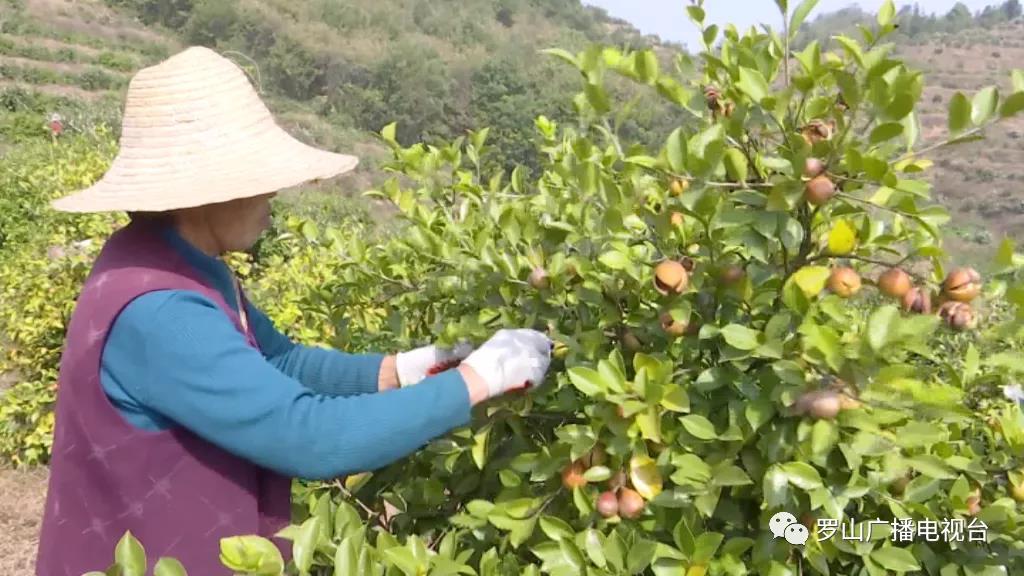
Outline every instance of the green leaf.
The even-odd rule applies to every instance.
[[[699,6],[695,5],[687,6],[687,11],[690,18],[696,23],[702,27],[706,15],[704,10]]]
[[[793,276],[794,281],[808,298],[813,298],[823,291],[830,275],[831,271],[828,267],[818,266],[805,266],[796,272]]]
[[[564,538],[574,538],[575,532],[566,521],[555,517],[545,515],[540,518],[539,525],[542,531],[552,540],[558,541]]]
[[[865,66],[864,58],[862,49],[859,43],[852,39],[843,35],[839,35],[834,37],[834,38],[858,64],[861,68]]]
[[[882,548],[875,550],[870,553],[870,558],[886,569],[898,572],[909,572],[921,569],[913,554],[906,549],[887,546]]]
[[[871,132],[869,139],[872,144],[877,144],[899,136],[902,134],[904,129],[902,124],[895,122],[890,122],[881,124],[874,128]]]
[[[147,560],[145,552],[140,542],[134,537],[130,531],[127,531],[118,542],[115,548],[114,555],[115,564],[120,568],[123,576],[145,576],[147,569]]]
[[[892,305],[888,305],[876,309],[870,316],[868,320],[868,329],[867,338],[870,348],[877,353],[882,351],[886,346],[894,333],[894,329],[900,320],[900,314],[898,308]]]
[[[588,557],[593,563],[599,567],[603,568],[607,566],[607,560],[604,553],[604,535],[600,532],[590,527],[585,533],[584,538],[584,547]]]
[[[907,458],[907,464],[923,475],[937,479],[955,479],[957,475],[948,464],[936,456],[928,454]]]
[[[674,172],[681,174],[686,172],[687,152],[687,138],[681,127],[673,131],[666,142],[666,153],[669,164]]]
[[[392,122],[384,127],[381,131],[381,136],[384,141],[390,143],[395,143],[397,124],[396,122]]]
[[[690,400],[688,392],[682,387],[676,384],[671,384],[665,388],[664,395],[661,400],[661,406],[670,411],[677,412],[686,413],[690,411]]]
[[[795,38],[799,31],[800,27],[806,19],[810,13],[817,5],[819,0],[803,0],[795,9],[791,18],[789,26],[789,33],[791,38]]]
[[[995,117],[998,109],[999,95],[997,87],[990,86],[983,89],[976,94],[972,102],[973,113],[972,118],[973,123],[977,126],[981,126],[990,120]]]
[[[631,263],[627,255],[617,250],[611,250],[598,257],[599,261],[611,270],[625,270],[629,267]]]
[[[397,546],[383,550],[382,555],[384,559],[398,569],[407,576],[417,576],[420,572],[421,562],[418,562],[412,551],[405,547]]]
[[[634,66],[640,81],[646,84],[652,84],[657,80],[659,73],[659,67],[657,58],[655,54],[652,50],[644,50],[634,54]]]
[[[358,569],[359,551],[353,538],[349,537],[343,540],[338,546],[334,558],[334,576],[347,576],[359,573]]]
[[[153,576],[187,576],[187,572],[181,562],[174,558],[160,557],[154,567]]]
[[[915,103],[912,96],[904,93],[895,95],[892,101],[886,108],[885,113],[888,118],[895,121],[901,120],[913,111]]]
[[[611,478],[612,472],[607,466],[592,466],[584,472],[583,477],[589,482],[601,482]]]
[[[744,470],[737,466],[732,464],[725,464],[718,467],[713,471],[712,482],[714,485],[723,487],[730,486],[741,486],[753,484],[754,483]]]
[[[896,14],[896,10],[892,0],[886,0],[880,9],[877,18],[878,23],[881,27],[885,27],[893,23]]]
[[[725,156],[724,160],[728,175],[733,181],[741,183],[746,182],[748,175],[748,164],[746,156],[739,149],[733,148],[728,148],[725,152]]]
[[[607,114],[610,110],[610,105],[607,93],[602,85],[589,82],[585,85],[584,90],[587,100],[597,113],[602,115]]]
[[[541,50],[541,53],[553,56],[558,58],[574,66],[576,68],[580,70],[581,66],[575,55],[563,49],[552,48]]]
[[[707,532],[697,537],[695,544],[695,550],[692,556],[692,562],[695,564],[704,564],[712,559],[724,539],[724,535],[714,532]]]
[[[721,329],[720,333],[728,344],[740,350],[748,351],[757,348],[760,344],[759,338],[761,333],[757,331],[738,324],[729,324]]]
[[[1024,110],[1024,92],[1016,92],[1008,97],[1002,106],[1000,113],[1002,118],[1009,118],[1019,113]]]
[[[249,535],[224,538],[220,540],[220,559],[224,566],[237,572],[261,576],[278,576],[284,571],[284,562],[280,551],[276,545],[269,540],[262,537]]]
[[[766,80],[760,71],[745,67],[740,67],[739,72],[739,76],[740,80],[736,83],[737,87],[755,102],[759,103],[770,94],[770,89]]]
[[[1014,92],[1024,92],[1024,70],[1020,69],[1016,69],[1011,72],[1011,80]]]
[[[603,394],[608,387],[598,372],[590,368],[582,366],[576,366],[568,370],[568,375],[571,382],[582,393],[588,396],[598,396]]]
[[[781,465],[781,469],[784,473],[791,484],[804,490],[810,490],[822,487],[822,480],[820,475],[816,469],[807,463],[801,462],[790,462],[785,464]]]
[[[471,453],[474,462],[479,470],[483,470],[486,463],[487,451],[487,442],[491,428],[489,425],[484,427],[474,435]]]
[[[951,98],[949,106],[948,125],[949,130],[953,135],[962,132],[969,126],[971,121],[972,107],[970,102],[963,93],[958,92]]]
[[[697,438],[703,440],[714,440],[717,436],[714,426],[706,417],[696,414],[693,414],[679,418],[681,423],[688,433]]]
[[[789,493],[789,486],[787,474],[782,469],[779,465],[773,465],[764,476],[762,490],[765,497],[765,504],[769,509],[778,508],[786,504]]]
[[[642,538],[638,538],[630,548],[627,555],[626,566],[629,573],[636,574],[647,568],[653,559],[657,546],[656,542]]]
[[[319,518],[314,516],[306,520],[300,527],[292,549],[296,566],[299,570],[300,574],[308,574],[312,565],[318,543],[318,538],[320,534]]]

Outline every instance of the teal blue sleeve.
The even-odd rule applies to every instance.
[[[427,378],[416,386],[373,394],[344,397],[317,392],[281,372],[248,343],[214,302],[198,294],[184,291],[161,291],[143,295],[127,306],[117,318],[106,343],[102,361],[102,384],[118,408],[130,419],[155,414],[154,422],[177,423],[217,446],[264,467],[292,477],[323,479],[377,469],[416,451],[431,440],[469,422],[471,412],[468,391],[460,374],[455,369]]]
[[[326,348],[312,347],[296,344],[275,328],[271,320],[260,310],[250,303],[246,308],[249,313],[250,323],[256,339],[269,362],[283,373],[299,381],[308,388],[322,393],[345,396],[350,395],[374,393],[379,390],[379,371],[385,354],[352,354]]]

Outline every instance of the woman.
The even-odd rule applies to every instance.
[[[551,341],[534,330],[501,330],[478,349],[424,347],[394,355],[356,354],[292,344],[246,296],[220,255],[250,248],[270,224],[270,200],[279,189],[346,173],[356,166],[357,158],[309,148],[279,129],[242,71],[230,61],[205,48],[191,48],[135,75],[128,89],[120,152],[106,175],[94,186],[53,202],[56,209],[73,212],[128,211],[132,222],[109,238],[88,277],[70,322],[60,369],[51,475],[39,547],[38,576],[76,576],[108,565],[117,540],[127,529],[142,540],[152,562],[161,555],[178,557],[193,575],[229,574],[218,562],[219,538],[241,534],[272,535],[290,520],[290,477],[329,478],[379,468],[409,454],[432,439],[469,422],[471,405],[532,383],[541,384],[549,365]],[[462,361],[459,367],[428,376],[436,366]]]

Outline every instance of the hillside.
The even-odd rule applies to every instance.
[[[470,2],[408,0],[335,2],[302,2],[235,0],[161,2],[146,0],[0,0],[0,106],[7,111],[0,120],[0,146],[45,133],[44,121],[54,110],[71,119],[71,126],[86,129],[102,120],[114,125],[130,73],[192,43],[211,46],[246,68],[278,119],[298,138],[335,150],[352,151],[363,159],[357,175],[341,184],[351,191],[366,189],[379,175],[376,165],[385,153],[373,135],[390,122],[398,122],[398,137],[403,143],[459,136],[472,127],[491,126],[491,140],[504,156],[489,159],[498,164],[537,164],[532,154],[533,118],[542,113],[557,119],[569,111],[577,86],[574,70],[537,50],[549,47],[581,49],[592,41],[637,47],[661,44],[597,9],[583,7],[576,0],[474,0]],[[668,132],[651,128],[666,105],[654,99],[639,108],[648,115],[622,128],[644,137],[661,138]],[[12,86],[28,87],[46,97],[11,90]],[[666,63],[673,48],[665,46]]]
[[[577,50],[590,42],[657,47],[667,65],[677,47],[642,35],[626,23],[570,0],[387,0],[353,0],[343,5],[326,0],[298,3],[281,0],[0,0],[0,150],[25,138],[46,137],[45,121],[53,111],[61,112],[70,128],[87,130],[101,122],[116,127],[124,90],[132,72],[192,43],[210,45],[247,69],[280,121],[297,137],[332,149],[352,151],[364,159],[357,175],[327,189],[342,186],[351,193],[376,183],[384,150],[373,134],[394,120],[402,143],[459,136],[472,127],[491,126],[491,139],[503,152],[491,162],[536,164],[530,150],[534,117],[542,113],[557,119],[569,110],[577,85],[574,73],[558,61],[538,54],[537,49],[556,46]],[[945,105],[955,91],[972,91],[986,84],[1004,82],[1024,54],[1024,24],[1002,14],[1014,0],[973,16],[956,9],[945,15],[925,18],[911,8],[901,11],[904,24],[895,51],[926,72],[922,120],[924,139],[943,130]],[[980,252],[1005,233],[1018,237],[1024,227],[1024,125],[1009,124],[985,141],[941,157],[934,173],[937,196],[955,212],[956,252]],[[634,108],[643,114],[621,129],[644,140],[663,138],[676,119],[659,100],[644,100]],[[807,25],[802,38],[827,39],[838,31],[856,35],[855,25],[873,17],[854,8],[821,16]],[[295,209],[307,211],[366,209],[362,203],[343,200],[333,194],[309,195]]]

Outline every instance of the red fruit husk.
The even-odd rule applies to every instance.
[[[461,360],[449,360],[449,361],[436,364],[428,369],[427,376],[432,376],[458,366],[461,364]]]

